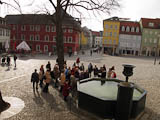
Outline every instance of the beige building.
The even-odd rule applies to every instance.
[[[5,19],[0,17],[0,53],[5,52],[7,48],[9,51],[10,43],[10,30],[8,26],[7,27]]]

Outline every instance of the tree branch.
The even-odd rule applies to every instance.
[[[56,11],[56,5],[52,2],[54,1],[50,0],[49,1],[53,6],[55,9]]]

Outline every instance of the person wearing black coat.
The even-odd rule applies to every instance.
[[[32,84],[33,82],[33,90],[35,90],[35,82],[36,84],[36,89],[38,89],[39,76],[38,72],[37,74],[37,69],[35,69],[36,70],[32,73],[31,80]]]
[[[47,65],[46,66],[46,70],[47,68],[50,72],[51,70],[51,65],[49,60]]]

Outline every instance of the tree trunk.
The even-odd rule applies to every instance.
[[[10,106],[10,104],[6,102],[2,99],[1,90],[0,93],[0,113],[5,110],[9,108]]]
[[[60,4],[60,0],[57,0],[57,4],[56,15],[56,45],[57,49],[58,63],[60,70],[61,72],[63,70],[64,66],[64,47],[63,36],[62,21],[63,21],[62,18],[62,9]]]

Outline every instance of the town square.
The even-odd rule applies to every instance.
[[[121,0],[56,0],[30,0],[26,1],[14,0],[0,0],[0,120],[159,120],[160,118],[160,92],[159,88],[160,84],[160,19],[158,11],[160,2],[137,0],[133,1]]]

